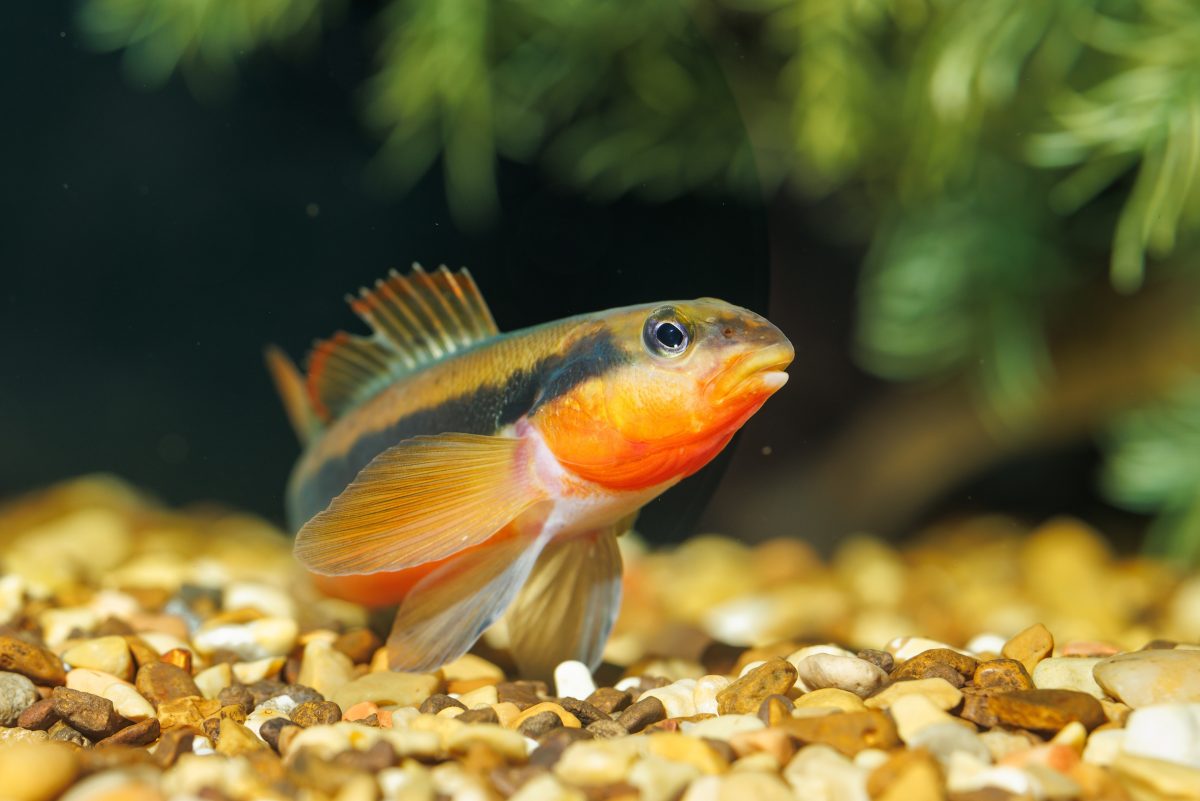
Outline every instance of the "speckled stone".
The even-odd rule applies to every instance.
[[[1002,658],[982,662],[978,664],[973,679],[973,685],[982,689],[1011,690],[1033,689],[1034,685],[1029,673],[1021,662],[1011,658]]]
[[[773,658],[742,676],[717,694],[719,714],[755,714],[762,703],[768,696],[776,694],[786,694],[797,681],[797,669],[788,660],[780,658]]]
[[[43,686],[59,686],[65,683],[66,673],[62,661],[48,649],[13,637],[0,635],[0,670],[24,675],[35,684]]]
[[[1090,730],[1106,721],[1103,709],[1095,698],[1085,693],[1067,690],[1021,690],[993,694],[989,700],[989,708],[1001,724],[1043,732],[1057,732],[1072,721],[1078,721]]]
[[[40,697],[35,686],[30,679],[21,674],[10,672],[0,672],[0,727],[11,727],[17,725],[23,712],[38,701]]]

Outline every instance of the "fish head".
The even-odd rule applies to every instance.
[[[597,316],[591,324],[601,326],[609,365],[538,410],[535,422],[549,447],[563,466],[595,483],[615,489],[644,489],[673,483],[701,468],[723,448],[737,431],[788,379],[785,369],[794,357],[794,348],[781,331],[761,315],[716,299],[667,302],[614,310]]]

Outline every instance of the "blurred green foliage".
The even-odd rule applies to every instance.
[[[462,223],[486,222],[496,210],[496,158],[542,163],[554,175],[604,199],[630,192],[656,200],[699,189],[743,195],[784,186],[837,208],[832,234],[870,243],[860,296],[858,350],[862,363],[882,377],[908,381],[968,375],[996,419],[1017,424],[1033,412],[1052,368],[1043,334],[1056,309],[1099,276],[1123,293],[1139,289],[1151,260],[1193,248],[1200,210],[1200,4],[1191,0],[508,0],[389,0],[378,14],[378,70],[365,87],[363,118],[382,140],[375,175],[406,187],[441,161],[452,209]],[[228,79],[242,55],[258,47],[310,44],[341,3],[321,0],[83,0],[79,23],[96,48],[123,51],[133,79],[157,86],[178,69],[199,92]],[[1176,399],[1114,424],[1106,485],[1115,501],[1144,510],[1165,509],[1163,532],[1200,526],[1200,458],[1167,455],[1190,440],[1169,432],[1185,418]]]

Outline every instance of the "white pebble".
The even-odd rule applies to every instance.
[[[615,689],[622,692],[627,692],[635,689],[641,684],[641,677],[637,676],[631,676],[619,680],[614,686]]]
[[[797,798],[845,801],[866,801],[868,797],[866,785],[868,770],[858,765],[829,746],[821,744],[815,744],[802,747],[783,769],[783,776]]]
[[[955,721],[950,721],[933,723],[918,729],[906,742],[910,749],[925,748],[945,765],[952,765],[955,759],[965,755],[984,764],[991,762],[991,754],[986,745],[975,732]]]
[[[906,661],[926,651],[936,649],[947,649],[970,656],[968,652],[945,643],[922,637],[902,636],[892,640],[886,645],[885,650],[893,655],[897,662]]]
[[[1094,667],[1101,662],[1102,658],[1076,657],[1050,657],[1042,660],[1035,666],[1031,678],[1036,689],[1056,689],[1071,690],[1088,693],[1099,700],[1107,697],[1095,679],[1093,673]]]
[[[863,698],[867,697],[887,681],[888,675],[875,664],[856,657],[824,653],[817,653],[800,660],[796,667],[798,675],[796,684],[803,688],[805,692],[832,687],[849,691]]]
[[[1200,703],[1183,704],[1148,706],[1136,709],[1130,714],[1125,727],[1126,735],[1123,748],[1124,752],[1200,768]]]
[[[984,633],[975,636],[967,644],[965,649],[973,655],[977,656],[981,654],[1000,654],[1007,641],[1007,639],[1001,635],[994,633]]]
[[[755,715],[737,714],[729,714],[723,716],[711,718],[696,722],[683,722],[681,726],[681,732],[692,737],[698,737],[709,738],[727,741],[736,734],[749,731],[756,731],[765,728],[764,722]]]
[[[695,679],[681,679],[666,686],[646,691],[639,696],[639,701],[649,697],[656,697],[663,703],[668,717],[688,717],[696,714],[696,708],[694,700],[694,693],[697,682]]]
[[[210,755],[216,753],[211,741],[207,736],[196,736],[193,740],[192,753],[199,755]]]
[[[1082,756],[1083,761],[1093,765],[1106,766],[1111,765],[1123,750],[1127,733],[1125,729],[1106,729],[1093,732],[1088,738]]]
[[[818,645],[809,646],[799,649],[785,658],[796,668],[800,662],[810,656],[818,654],[826,654],[852,657],[856,654],[832,644],[822,644]]]
[[[26,589],[24,579],[19,575],[14,573],[0,577],[0,625],[10,622],[23,607],[23,597]]]
[[[232,611],[243,609],[255,609],[269,616],[285,618],[293,618],[296,613],[295,604],[287,594],[278,588],[256,582],[233,582],[224,587],[222,603],[224,611]]]
[[[198,631],[193,638],[195,646],[202,654],[209,654],[219,650],[227,650],[237,654],[243,661],[252,661],[271,656],[285,656],[292,650],[298,635],[298,626],[295,620],[284,618],[263,618],[244,624],[225,624]]]
[[[718,714],[717,694],[731,683],[727,677],[719,675],[706,675],[697,680],[693,695],[693,700],[697,714]]]
[[[557,697],[568,697],[583,700],[587,698],[597,689],[589,668],[581,662],[574,660],[569,660],[561,663],[554,669],[554,678]]]

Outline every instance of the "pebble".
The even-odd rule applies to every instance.
[[[1091,764],[1109,766],[1124,749],[1124,744],[1127,733],[1124,728],[1118,729],[1100,729],[1092,732],[1088,738],[1082,754],[1083,761]]]
[[[291,721],[305,728],[316,725],[333,724],[342,719],[342,711],[335,702],[327,701],[309,701],[301,704],[292,709],[289,715]]]
[[[0,635],[0,671],[10,672],[24,675],[35,684],[43,686],[56,686],[65,684],[66,673],[62,661],[47,648],[12,637]]]
[[[1145,757],[1133,754],[1123,753],[1112,763],[1111,768],[1117,775],[1123,787],[1138,801],[1197,801],[1200,797],[1200,769],[1187,766],[1164,760]]]
[[[1133,711],[1126,722],[1123,749],[1126,753],[1167,761],[1200,769],[1200,703],[1154,705],[1141,707]]]
[[[796,668],[788,659],[774,658],[742,675],[717,694],[719,714],[755,714],[764,699],[773,694],[786,694],[795,684],[798,673]]]
[[[776,726],[782,721],[791,718],[795,705],[789,697],[783,695],[775,694],[765,698],[757,713],[759,718],[768,726]]]
[[[866,707],[863,701],[857,694],[838,688],[824,688],[807,692],[794,701],[789,701],[792,709],[820,709],[845,711],[849,712],[862,710]],[[776,695],[768,698],[786,698],[786,696]]]
[[[679,798],[690,783],[699,778],[700,772],[689,763],[671,761],[648,754],[634,764],[625,778],[638,792],[642,801],[674,801]]]
[[[657,733],[649,736],[646,746],[648,753],[668,761],[685,763],[697,769],[700,773],[712,775],[726,772],[729,768],[729,762],[705,740],[676,733]]]
[[[1154,704],[1200,702],[1200,650],[1174,650],[1154,649],[1123,654],[1105,659],[1096,664],[1093,672],[1097,683],[1109,695],[1135,709]]]
[[[555,668],[553,676],[557,695],[585,700],[597,689],[590,670],[587,665],[575,660],[569,660],[561,663]]]
[[[148,745],[159,738],[161,730],[160,722],[155,717],[150,717],[121,729],[108,737],[99,741],[98,746],[126,745],[131,746],[141,746]]]
[[[56,687],[53,692],[54,711],[61,719],[93,741],[103,739],[112,735],[122,728],[130,725],[130,721],[117,714],[111,701],[99,696],[62,687]]]
[[[628,692],[621,691],[610,687],[601,687],[588,696],[585,700],[597,709],[610,715],[621,712],[633,703],[632,695]]]
[[[811,690],[830,688],[843,689],[864,698],[871,694],[888,681],[888,674],[875,664],[857,657],[832,654],[813,654],[802,659],[795,666],[798,681]]]
[[[234,611],[244,609],[254,609],[268,616],[291,619],[295,616],[296,607],[291,597],[285,592],[275,587],[255,582],[235,582],[228,583],[224,588],[222,594],[221,608],[226,611]]]
[[[929,678],[898,682],[892,684],[864,701],[866,708],[887,709],[898,699],[908,695],[916,695],[925,698],[937,708],[947,711],[956,707],[963,701],[963,692],[942,678]]]
[[[355,678],[354,664],[351,659],[328,642],[314,639],[305,645],[301,661],[301,666],[297,681],[301,684],[311,687],[323,695],[328,697]]]
[[[972,657],[950,648],[937,647],[923,650],[894,669],[891,675],[893,681],[940,677],[950,680],[957,676],[958,687],[963,682],[971,680],[979,661]]]
[[[1033,689],[1035,685],[1029,673],[1022,662],[1008,658],[1003,658],[980,662],[977,666],[972,681],[973,685],[982,689],[1005,690],[1016,690]]]
[[[54,703],[52,698],[44,698],[34,702],[21,712],[16,725],[29,730],[46,730],[59,720],[59,716],[54,711]]]
[[[1080,721],[1089,731],[1107,720],[1099,703],[1093,696],[1081,692],[1068,690],[1026,690],[998,693],[991,696],[987,706],[1001,724],[1044,732],[1057,732],[1072,721]]]
[[[955,723],[955,719],[923,695],[907,694],[894,699],[888,709],[901,740],[910,744],[915,735],[921,730],[929,726],[942,723]]]
[[[968,652],[956,648],[946,643],[923,637],[905,636],[896,638],[887,643],[885,650],[892,655],[897,662],[907,661],[929,650],[949,650],[956,651],[964,655],[971,656]]]
[[[1094,667],[1101,662],[1102,658],[1076,657],[1050,657],[1039,662],[1032,675],[1033,685],[1039,689],[1062,689],[1083,692],[1099,699],[1106,698],[1105,692],[1096,681],[1094,675]]]
[[[3,778],[3,789],[5,801],[49,801],[59,797],[66,788],[71,785],[79,771],[79,761],[72,749],[64,745],[27,743],[12,743],[0,747],[0,774]]]
[[[12,727],[17,725],[22,713],[41,698],[31,680],[22,674],[10,672],[0,672],[0,727]]]
[[[192,638],[197,651],[206,655],[221,651],[232,652],[244,661],[252,661],[274,656],[286,656],[295,645],[299,630],[296,621],[290,618],[266,617],[241,624],[220,624],[198,630]]]
[[[425,674],[404,673],[387,671],[378,673],[370,673],[348,683],[333,693],[330,699],[344,710],[363,701],[369,701],[382,705],[408,706],[417,707],[437,690],[439,681],[436,676]]]
[[[821,654],[833,655],[851,657],[856,655],[852,652],[835,645],[829,644],[821,644],[819,645],[807,646],[791,652],[786,657],[787,661],[791,663],[794,667],[798,667],[799,663],[810,656]],[[808,688],[801,686],[798,688],[806,692]]]
[[[718,714],[717,694],[726,687],[732,682],[728,677],[720,675],[706,675],[697,679],[693,694],[693,703],[697,714]]]
[[[1025,629],[1010,639],[1001,650],[1001,655],[1007,658],[1016,660],[1022,664],[1028,673],[1032,674],[1039,662],[1050,655],[1053,650],[1054,642],[1053,637],[1043,624],[1037,623]]]
[[[639,700],[653,697],[658,699],[663,704],[668,718],[687,717],[698,713],[695,703],[695,692],[698,680],[694,679],[681,679],[662,687],[648,690],[640,696]]]
[[[668,718],[666,707],[660,699],[652,695],[639,700],[624,710],[615,721],[629,733],[636,733],[648,726]]]
[[[987,762],[991,760],[991,754],[983,740],[973,729],[952,720],[926,726],[911,735],[907,745],[913,749],[924,749],[938,759],[943,765],[947,765],[959,754],[967,754],[980,761]]]
[[[816,744],[802,747],[786,766],[783,772],[783,777],[790,787],[795,797],[801,799],[820,799],[824,801],[866,801],[868,771],[858,766],[842,753],[827,745]]]
[[[578,742],[568,746],[554,766],[553,773],[566,782],[584,787],[596,787],[615,783],[624,779],[638,754],[638,745],[624,739],[609,739]]]
[[[519,728],[521,724],[535,716],[548,712],[554,715],[562,726],[573,728],[582,728],[579,719],[555,702],[543,702],[524,710],[506,726],[510,728]]]
[[[235,681],[247,685],[251,685],[272,679],[279,674],[286,661],[283,656],[268,657],[248,662],[233,663],[231,667]]]
[[[133,679],[133,661],[129,646],[124,637],[114,635],[83,641],[66,650],[61,658],[72,667],[93,669],[107,673],[127,681]]]
[[[827,744],[849,757],[867,748],[877,748],[886,749],[896,747],[900,742],[895,725],[889,716],[877,710],[857,711],[806,718],[796,718],[783,722],[782,727],[801,742]]]
[[[204,698],[216,698],[222,690],[230,686],[233,682],[233,675],[231,666],[227,663],[221,663],[205,669],[196,674],[193,679]]]
[[[942,801],[944,793],[940,767],[931,754],[923,750],[905,750],[890,756],[882,763],[871,770],[866,782],[866,794],[877,801]]]
[[[137,673],[135,687],[141,695],[156,707],[165,702],[191,696],[201,696],[201,692],[190,674],[175,665],[163,662],[155,662],[141,666]]]
[[[365,664],[370,662],[373,656],[382,647],[382,641],[371,630],[364,628],[356,628],[341,634],[333,643],[334,648],[348,657],[355,664]]]

